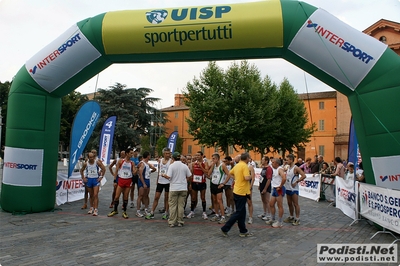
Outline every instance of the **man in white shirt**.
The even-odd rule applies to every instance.
[[[188,179],[192,176],[191,172],[186,164],[183,164],[180,160],[181,156],[179,152],[174,152],[172,156],[174,161],[168,168],[167,174],[162,174],[162,176],[170,181],[169,204],[170,215],[169,216],[168,223],[170,227],[174,227],[176,224],[180,227],[182,227],[184,223],[183,219],[184,211],[184,207],[186,199],[187,193],[187,185]]]

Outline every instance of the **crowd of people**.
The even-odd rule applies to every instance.
[[[222,158],[215,152],[209,162],[200,151],[193,155],[184,156],[177,152],[171,153],[170,148],[164,148],[156,168],[149,162],[151,154],[145,150],[140,157],[137,149],[129,148],[120,152],[119,157],[109,165],[109,170],[114,178],[114,186],[110,208],[114,209],[106,216],[111,217],[117,215],[120,198],[122,193],[122,217],[128,219],[127,209],[130,198],[132,208],[136,207],[136,217],[148,219],[153,219],[162,194],[164,192],[164,201],[163,208],[159,209],[162,220],[167,220],[170,227],[183,227],[185,219],[193,219],[200,198],[202,211],[200,216],[205,220],[211,220],[222,225],[221,229],[222,235],[227,236],[232,226],[237,223],[242,238],[254,235],[246,229],[246,216],[248,225],[253,223],[253,215],[252,192],[255,179],[255,163],[247,152],[238,155],[233,159],[229,156]],[[335,158],[333,168],[324,161],[322,156],[316,156],[313,162],[309,157],[304,162],[300,157],[296,162],[294,154],[288,154],[285,159],[269,157],[262,157],[260,178],[258,187],[263,207],[262,213],[258,215],[266,224],[275,227],[282,227],[284,222],[296,226],[300,225],[299,183],[305,179],[307,174],[319,174],[334,177],[363,181],[364,177],[362,172],[354,173],[354,164],[348,163],[346,168],[339,157]],[[87,209],[88,194],[90,206],[88,214],[98,216],[98,196],[100,184],[106,170],[101,161],[96,156],[96,151],[92,150],[88,155],[87,161],[83,163],[80,171],[85,187],[85,202],[81,209]],[[149,197],[150,187],[150,177],[152,172],[157,172],[157,177],[153,202],[151,206]],[[211,213],[207,214],[207,201],[206,197],[207,183],[211,193]],[[284,210],[283,206],[285,195],[290,215],[283,220]],[[185,213],[188,201],[190,205],[190,211]],[[137,187],[137,194],[136,203],[133,198]]]

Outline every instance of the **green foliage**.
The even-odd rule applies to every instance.
[[[271,150],[283,149],[290,151],[308,141],[313,131],[313,128],[303,129],[307,122],[307,117],[304,105],[295,92],[289,82],[285,79],[278,89],[268,76],[262,79],[260,72],[255,65],[251,65],[246,61],[241,61],[240,64],[234,63],[225,71],[212,62],[203,70],[198,79],[194,78],[192,82],[187,84],[184,94],[186,104],[190,110],[190,115],[187,119],[188,131],[200,145],[211,147],[219,147],[224,153],[228,155],[228,147],[236,145],[242,149],[255,151],[263,154]]]
[[[164,135],[162,135],[158,140],[156,145],[156,149],[158,156],[162,156],[162,150],[166,147],[167,147],[168,138]]]
[[[75,116],[81,106],[88,100],[87,96],[75,91],[73,91],[62,98],[61,114],[60,129],[60,140],[64,145],[65,148],[69,147],[70,144],[71,130]]]
[[[7,113],[8,95],[10,90],[11,84],[11,83],[7,81],[3,83],[1,81],[0,84],[0,104],[2,119],[2,125],[6,125],[7,117]],[[3,153],[2,145],[3,147],[5,144],[5,127],[2,127],[1,141],[1,145],[0,148],[1,152],[0,157],[4,158]]]
[[[284,153],[287,151],[292,152],[294,148],[302,147],[306,143],[310,141],[310,138],[315,130],[315,124],[310,127],[306,127],[308,120],[307,111],[302,100],[298,96],[293,87],[286,78],[280,84],[277,96],[277,104],[278,102],[277,114],[279,114],[279,119],[280,123],[277,131],[275,132],[273,148]]]
[[[114,151],[125,149],[129,146],[134,147],[141,143],[141,138],[148,135],[150,130],[155,127],[162,127],[157,131],[164,135],[165,130],[163,126],[166,121],[166,114],[162,113],[158,123],[152,124],[155,114],[160,112],[152,106],[160,100],[158,98],[148,97],[148,96],[153,90],[148,88],[127,88],[127,86],[119,83],[109,87],[109,89],[99,89],[96,98],[101,107],[102,116],[99,120],[97,127],[90,141],[92,147],[97,148],[99,144],[99,135],[103,124],[106,119],[111,116],[116,115],[117,119],[114,135],[114,143],[113,147]]]

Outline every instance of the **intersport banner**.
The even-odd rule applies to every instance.
[[[290,44],[288,49],[292,51],[342,83],[352,90],[355,90],[360,83],[369,72],[387,48],[386,45],[357,30],[346,24],[323,9],[318,9],[306,20]]]
[[[363,183],[359,183],[360,203],[360,214],[370,220],[380,225],[384,228],[391,230],[397,233],[400,233],[400,191],[384,188],[368,184]]]
[[[179,132],[175,131],[171,133],[168,139],[168,147],[170,150],[172,154],[175,151],[177,138],[178,138],[178,133]]]
[[[355,189],[355,182],[352,180],[345,180],[342,178],[338,177],[336,180],[336,208],[340,209],[345,215],[353,219],[356,219],[356,209],[358,197],[357,198],[357,193]]]
[[[68,167],[68,176],[71,176],[72,172],[90,137],[94,129],[99,118],[101,113],[100,106],[97,102],[93,101],[89,101],[84,104],[81,107],[78,111],[75,117],[71,131],[70,152],[69,162]]]
[[[321,184],[320,175],[306,174],[306,178],[302,181],[299,184],[299,196],[311,199],[317,201],[319,200],[320,196],[320,192]]]
[[[400,156],[386,156],[384,157],[372,157],[371,160],[374,175],[375,179],[375,184],[380,187],[382,187],[400,190],[400,170],[399,166],[400,164]]]
[[[63,204],[67,202],[71,202],[79,200],[84,198],[85,189],[83,185],[83,181],[79,172],[75,172],[68,176],[67,173],[58,171],[57,175],[56,198],[56,203],[58,206]]]
[[[113,141],[114,137],[114,133],[116,122],[117,117],[115,116],[111,116],[104,122],[101,133],[99,149],[99,158],[103,163],[103,164],[107,165],[110,163],[110,159],[112,148]]]

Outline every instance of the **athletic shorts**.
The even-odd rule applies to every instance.
[[[192,182],[192,190],[201,191],[206,189],[207,188],[207,184],[206,183],[202,183]]]
[[[265,178],[265,181],[264,179],[262,183],[261,183],[259,188],[260,192],[264,190],[264,189],[266,185],[267,181]],[[270,184],[267,189],[266,191],[269,193],[271,193],[271,184]]]
[[[144,179],[145,185],[146,183],[147,188],[150,188],[150,179]],[[138,179],[138,187],[141,188],[139,187],[144,187],[144,184],[140,181],[142,180]]]
[[[156,193],[157,192],[163,193],[161,192],[165,189],[166,194],[167,193],[169,192],[170,184],[163,184],[157,183],[156,189]]]
[[[272,189],[272,191],[271,196],[276,197],[280,196],[284,197],[286,192],[286,190],[284,186],[279,190],[278,190],[275,188]]]
[[[216,195],[223,192],[223,188],[222,187],[220,188],[219,189],[218,185],[211,183],[210,186],[211,194]]]
[[[123,178],[118,178],[118,186],[119,186],[123,188],[131,187],[132,181],[129,177],[128,179]]]
[[[299,195],[299,191],[297,190],[286,190],[286,195],[290,196],[295,195],[293,194]]]
[[[134,184],[138,184],[139,176],[140,175],[133,175],[132,179],[132,183]]]
[[[93,188],[100,185],[100,182],[96,181],[99,179],[97,178],[87,178],[88,182],[87,180],[86,187],[89,188]]]
[[[223,190],[233,189],[232,188],[232,186],[230,185],[224,185]]]

